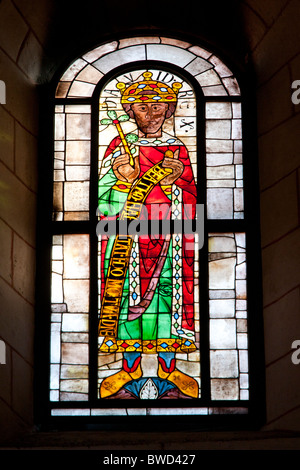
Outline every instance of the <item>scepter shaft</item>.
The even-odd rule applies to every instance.
[[[121,126],[118,120],[115,120],[114,123],[115,124],[117,129],[126,153],[128,153],[130,158],[130,165],[133,166],[134,166],[134,161],[131,153],[126,140]]]

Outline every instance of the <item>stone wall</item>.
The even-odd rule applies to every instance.
[[[6,83],[6,104],[0,105],[0,339],[6,343],[6,365],[0,365],[0,442],[5,436],[13,439],[25,430],[33,430],[33,347],[34,347],[35,252],[36,202],[37,202],[38,174],[37,173],[39,103],[38,100],[37,84],[50,77],[66,58],[90,48],[118,33],[121,27],[123,32],[136,35],[136,29],[150,27],[152,35],[157,30],[163,30],[163,17],[157,24],[140,19],[136,26],[132,18],[127,26],[120,21],[113,22],[114,8],[107,2],[102,3],[106,21],[98,20],[90,9],[69,11],[62,3],[48,0],[0,0],[0,79]],[[294,105],[291,100],[291,83],[300,78],[300,6],[297,0],[259,0],[232,2],[227,17],[214,6],[210,18],[204,14],[190,18],[186,13],[180,16],[179,37],[183,32],[216,46],[238,62],[245,57],[253,63],[257,79],[258,149],[259,150],[260,189],[261,189],[261,236],[262,236],[264,323],[265,324],[266,393],[267,392],[267,422],[263,430],[266,433],[274,430],[300,431],[299,367],[291,363],[291,345],[295,339],[300,339],[299,276],[300,233],[299,233],[299,158],[300,105]],[[90,11],[91,24],[80,30],[86,34],[77,34],[75,26],[84,22],[83,12]],[[176,36],[176,22],[173,21],[169,28]],[[245,31],[247,40],[245,47],[243,38],[239,35],[241,30]],[[222,436],[216,435],[214,440],[217,449]],[[197,445],[197,436],[190,436],[192,445]],[[259,438],[259,446],[262,447],[262,437]],[[126,446],[130,446],[127,435]]]
[[[41,60],[42,48],[37,34],[16,3],[5,0],[0,3],[0,76],[6,85],[6,104],[0,105],[0,231],[1,235],[0,256],[0,338],[6,343],[6,365],[0,366],[0,416],[1,428],[5,422],[5,432],[12,435],[32,425],[33,415],[33,398],[32,394],[33,378],[34,305],[35,287],[35,245],[37,173],[38,100],[36,90],[36,78],[38,74]],[[35,57],[32,62],[28,57]]]
[[[255,68],[257,84],[258,145],[261,198],[261,228],[265,340],[267,421],[266,429],[293,429],[299,431],[300,423],[299,367],[291,362],[291,346],[294,340],[300,339],[300,312],[299,293],[300,271],[299,186],[300,150],[299,139],[300,117],[300,105],[293,104],[291,97],[293,91],[291,87],[294,80],[300,80],[300,32],[299,27],[300,5],[297,0],[286,1],[262,2],[255,0],[248,0],[244,7],[244,16],[251,57]]]

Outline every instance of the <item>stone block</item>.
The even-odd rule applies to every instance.
[[[0,48],[0,73],[1,79],[6,83],[6,104],[3,105],[8,112],[27,129],[33,134],[37,136],[38,132],[38,93],[36,87],[20,69],[17,65],[13,63]]]
[[[262,246],[269,244],[295,228],[298,226],[298,202],[297,179],[296,171],[291,174],[276,184],[261,193],[261,234]]]
[[[20,355],[13,351],[12,354],[12,407],[16,413],[20,416],[27,422],[33,422],[33,373],[32,366],[27,363]]]
[[[259,162],[260,182],[260,187],[263,189],[273,184],[299,167],[299,138],[300,116],[299,113],[266,134],[260,137],[258,141]]]
[[[287,0],[274,0],[266,1],[262,2],[261,0],[246,0],[246,2],[255,13],[270,27],[277,18],[287,2]]]
[[[0,121],[1,125],[0,134],[0,158],[2,162],[6,165],[13,171],[14,169],[14,120],[6,111],[4,106],[0,106]]]
[[[31,191],[12,173],[2,164],[0,162],[0,211],[2,219],[18,234],[27,242],[32,246],[35,246],[35,239],[36,235],[35,231],[36,223],[36,195]]]
[[[42,47],[32,32],[30,32],[26,38],[22,46],[18,60],[18,65],[24,72],[32,81],[34,83],[38,83],[41,72],[41,67],[42,65],[44,52]]]
[[[254,50],[256,46],[260,41],[263,37],[265,33],[267,28],[264,22],[256,12],[250,7],[246,4],[242,4],[241,7],[242,14],[244,26],[247,33],[248,46],[252,50]]]
[[[35,291],[35,250],[17,235],[14,233],[13,248],[13,285],[16,290],[27,300],[31,303],[34,303]]]
[[[10,0],[3,0],[0,5],[0,43],[3,50],[14,60],[16,60],[21,46],[25,38],[29,28],[26,23],[13,4]]]
[[[298,0],[291,0],[283,10],[281,14],[257,46],[252,55],[255,68],[257,73],[258,83],[263,83],[273,76],[275,72],[279,70],[285,64],[299,53],[300,34],[299,21],[299,4]]]
[[[19,353],[28,363],[33,363],[33,350],[34,328],[34,308],[11,287],[4,280],[0,278],[0,296],[1,302],[0,329],[2,339],[13,349]]]
[[[267,385],[266,389],[267,415],[267,422],[270,421],[276,420],[276,429],[281,429],[281,417],[298,408],[299,410],[300,402],[299,394],[300,382],[299,366],[293,364],[291,360],[291,356],[287,355],[274,363],[267,368],[266,375],[266,381]],[[298,431],[300,428],[298,424]]]
[[[6,403],[11,404],[11,349],[8,344],[5,343],[6,351],[6,363],[4,364],[0,364],[0,398],[2,398]],[[0,433],[1,435],[1,430]]]
[[[288,292],[300,285],[300,272],[299,268],[300,264],[300,229],[298,229],[293,231],[278,241],[262,250],[263,289],[263,300],[265,307],[273,302],[278,300]]]
[[[292,409],[278,419],[272,422],[264,427],[264,431],[268,431],[275,430],[275,431],[282,430],[288,430],[290,431],[299,432],[300,428],[300,409],[299,407],[295,409]],[[289,443],[286,439],[280,444],[279,440],[275,438],[274,446],[274,450],[279,448],[283,449],[286,445],[286,448],[292,450],[292,449],[299,450],[300,442],[296,443],[293,437]],[[292,446],[295,445],[295,447]]]
[[[300,300],[299,289],[296,288],[274,303],[264,309],[264,324],[265,356],[266,364],[270,364],[281,357],[285,356],[290,350],[294,340],[300,340],[300,318],[299,314],[300,308]]]
[[[48,27],[49,22],[53,17],[56,8],[55,3],[50,1],[42,2],[39,0],[32,0],[24,2],[24,0],[14,0],[14,3],[38,38],[40,43],[44,44],[47,40],[49,32]]]
[[[37,140],[34,136],[21,126],[17,122],[16,127],[15,161],[16,171],[17,176],[31,189],[35,192],[37,189],[37,183],[38,179],[37,170]]]
[[[7,444],[8,442],[12,443],[16,443],[16,438],[25,433],[28,432],[29,425],[19,416],[12,409],[10,405],[3,401],[1,401],[0,414],[0,443]]]
[[[288,67],[286,66],[277,73],[266,83],[259,88],[257,94],[258,133],[259,135],[263,134],[287,119],[293,115],[293,104],[291,100],[290,88],[291,84],[290,75]]]
[[[12,252],[12,231],[9,226],[0,219],[0,237],[1,241],[0,246],[0,275],[10,284],[12,280],[12,260],[11,256]]]

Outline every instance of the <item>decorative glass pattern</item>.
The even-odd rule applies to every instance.
[[[89,344],[89,279],[90,275],[89,262],[89,236],[84,234],[68,235],[53,235],[52,258],[51,320],[50,378],[50,401],[84,401],[88,400]]]
[[[99,243],[99,280],[101,284],[100,300],[99,355],[99,397],[151,399],[170,398],[198,398],[200,393],[199,337],[196,341],[195,325],[199,332],[198,285],[198,266],[195,262],[195,249],[194,240],[187,240],[189,234],[175,234],[153,235],[147,233],[141,236],[129,237],[123,241],[105,237]],[[100,97],[99,156],[99,217],[106,215],[122,219],[124,211],[128,220],[143,220],[146,214],[147,221],[167,220],[171,217],[183,219],[184,213],[195,211],[196,197],[195,175],[197,171],[196,162],[196,103],[193,89],[185,81],[166,71],[149,69],[135,71],[118,77],[107,84]],[[163,161],[180,165],[180,174],[167,184],[163,184],[167,174],[163,167],[153,170]],[[139,171],[131,181],[132,168],[138,166]],[[124,163],[129,154],[132,159],[131,167]],[[138,201],[142,201],[142,213],[137,212]],[[171,162],[163,158],[170,153],[172,157]],[[129,264],[126,270],[125,257]],[[121,287],[121,273],[124,283]],[[175,164],[173,171],[178,171]]]
[[[91,135],[91,105],[58,105],[55,107],[54,156],[54,173],[53,178],[54,182],[53,197],[53,220],[61,221],[64,220],[87,220],[89,217],[89,202]]]
[[[209,298],[210,344],[211,392],[212,399],[221,400],[229,400],[248,399],[248,354],[247,315],[246,256],[245,233],[219,233],[217,234],[209,234]]]
[[[53,225],[71,221],[75,231],[68,234],[69,226],[60,232],[55,227],[52,248],[50,390],[53,416],[194,415],[246,413],[249,397],[246,232],[235,230],[236,219],[245,219],[244,204],[242,110],[239,86],[232,72],[216,55],[194,44],[161,36],[124,39],[101,45],[79,57],[66,70],[57,86],[54,122]],[[99,234],[90,223],[94,216],[89,210],[95,203],[89,198],[98,191],[98,221],[137,221],[138,202],[142,200],[144,209],[147,205],[142,196],[147,185],[143,175],[148,179],[153,206],[164,202],[165,215],[153,212],[149,220],[141,209],[139,221],[191,219],[197,199],[197,188],[205,189],[207,222],[213,221],[215,231],[218,221],[227,221],[228,232],[208,232],[208,275],[197,234],[180,233],[168,227],[163,233],[137,234],[120,239],[119,235]],[[168,95],[175,105],[164,118],[159,136],[143,130],[132,105],[144,101],[137,99],[140,91],[146,104],[165,103]],[[169,175],[159,165],[165,157],[183,162],[186,173],[166,185],[159,182]],[[116,282],[109,303],[107,293],[112,264],[118,262],[113,267],[126,267],[121,292]],[[120,163],[125,154],[129,156],[128,164],[137,172],[132,181]],[[132,62],[151,61],[149,68],[132,68]],[[174,399],[174,408],[161,406],[161,399]],[[124,408],[114,407],[112,398],[124,399]],[[129,65],[130,71],[113,74],[114,69]],[[98,188],[94,187],[97,178],[91,172],[97,160]],[[202,349],[201,335],[207,335],[207,350]],[[187,408],[185,399],[196,399],[197,404]],[[115,321],[115,306],[120,299],[117,327]],[[69,402],[68,407],[56,408],[55,402]],[[131,408],[129,399],[138,400],[140,404]],[[153,406],[142,406],[145,400],[153,399]],[[91,131],[98,124],[97,142],[92,141],[97,135]],[[98,346],[95,331],[89,331],[98,324]],[[223,407],[214,406],[214,401],[224,401]],[[203,356],[209,369],[202,371]],[[211,401],[203,407],[202,397]],[[225,406],[233,400],[238,406]],[[198,171],[205,164],[205,174]],[[97,296],[98,305],[90,303]],[[148,93],[142,94],[151,83]],[[201,300],[207,296],[207,305]]]
[[[206,153],[207,175],[207,215],[209,219],[244,219],[244,214],[243,165],[242,144],[241,103],[233,102],[218,102],[210,101],[206,103]]]

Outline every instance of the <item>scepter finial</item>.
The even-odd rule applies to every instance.
[[[138,136],[134,134],[128,134],[125,136],[124,134],[120,123],[123,122],[127,121],[131,118],[126,114],[124,114],[118,117],[116,112],[114,110],[110,110],[107,112],[108,118],[101,119],[100,123],[103,125],[111,125],[111,124],[115,125],[117,129],[126,153],[128,153],[130,158],[130,165],[134,167],[134,162],[132,154],[128,145],[128,143],[133,143],[137,141],[138,140]]]

